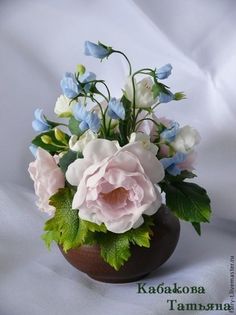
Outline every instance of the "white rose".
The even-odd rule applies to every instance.
[[[71,100],[65,96],[63,95],[61,95],[57,100],[55,105],[54,112],[60,117],[68,117],[72,116],[72,109],[73,105],[77,102],[73,101],[71,103]]]
[[[153,98],[152,88],[153,84],[153,82],[151,78],[150,77],[146,77],[137,83],[135,82],[135,101],[136,107],[147,108],[147,107],[151,107],[157,100]],[[133,100],[133,90],[132,81],[131,77],[128,77],[128,78],[125,85],[124,90],[126,98],[132,102]]]
[[[133,132],[130,137],[130,143],[139,142],[142,144],[143,148],[150,151],[155,155],[156,155],[158,151],[158,147],[150,141],[150,136],[147,135],[147,134],[140,132],[137,133]]]
[[[84,134],[80,136],[78,140],[78,138],[76,135],[72,135],[69,141],[69,146],[72,151],[79,152],[83,152],[84,149],[87,144],[92,140],[97,138],[97,134],[93,133],[91,130],[87,130],[87,131],[83,133]]]
[[[190,126],[187,125],[179,129],[179,131],[178,131],[175,139],[171,144],[176,151],[178,152],[187,153],[191,152],[194,148],[194,146],[200,142],[200,136],[197,130],[193,128]]]

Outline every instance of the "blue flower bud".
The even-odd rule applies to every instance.
[[[167,64],[157,70],[156,73],[157,80],[158,79],[162,80],[168,78],[171,73],[172,69],[172,68],[171,64]]]
[[[92,56],[96,58],[102,59],[110,55],[112,51],[104,47],[100,44],[96,44],[89,41],[85,41],[85,49],[84,51],[85,55],[90,56]]]
[[[167,93],[160,92],[159,97],[159,102],[162,103],[167,103],[173,100],[174,98],[174,96],[171,92]]]
[[[120,119],[124,120],[125,118],[125,110],[122,102],[121,102],[115,98],[113,98],[109,101],[108,106],[108,112],[107,112],[109,116],[113,119]]]

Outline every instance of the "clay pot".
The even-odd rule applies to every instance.
[[[100,250],[99,246],[89,246],[85,245],[78,248],[72,249],[66,253],[59,247],[66,260],[76,268],[85,273],[90,277],[98,281],[114,283],[122,283],[136,281],[144,277],[151,272],[155,270],[165,262],[173,253],[178,241],[180,232],[180,224],[178,219],[171,213],[169,209],[164,206],[162,206],[155,215],[155,226],[151,227],[154,233],[151,239],[151,244],[150,248],[145,248],[137,246],[131,246],[131,256],[127,262],[117,271],[105,262],[100,255]]]

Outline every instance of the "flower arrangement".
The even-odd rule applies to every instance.
[[[197,131],[188,125],[182,127],[175,121],[158,116],[158,105],[172,101],[180,101],[186,97],[182,92],[172,93],[169,87],[162,82],[173,72],[170,63],[158,69],[144,68],[133,72],[130,61],[124,53],[101,43],[97,44],[85,41],[85,54],[102,60],[114,54],[120,54],[128,61],[129,73],[120,98],[112,97],[105,80],[97,79],[95,74],[86,70],[83,65],[78,65],[74,73],[66,73],[61,81],[62,95],[56,100],[55,113],[59,118],[64,118],[59,122],[50,121],[44,114],[42,109],[36,109],[32,125],[34,130],[39,133],[33,140],[30,148],[36,159],[29,166],[29,173],[34,182],[35,192],[38,198],[37,205],[39,209],[49,214],[50,218],[45,224],[45,232],[42,237],[49,248],[53,240],[60,245],[64,251],[84,245],[99,245],[102,258],[117,271],[128,260],[131,254],[130,248],[132,244],[142,247],[149,247],[152,235],[153,217],[162,204],[162,198],[164,194],[167,207],[180,219],[191,222],[197,233],[201,234],[200,223],[209,222],[211,213],[210,201],[205,190],[189,180],[195,177],[193,164],[195,159],[195,146],[201,141]]]

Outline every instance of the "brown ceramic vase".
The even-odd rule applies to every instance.
[[[180,224],[178,219],[171,213],[169,209],[164,206],[162,206],[155,215],[155,226],[151,227],[154,233],[151,239],[151,244],[150,248],[146,248],[132,245],[131,250],[131,256],[127,262],[117,271],[105,262],[100,255],[100,250],[99,246],[89,246],[85,245],[78,248],[72,249],[65,253],[60,246],[60,249],[62,253],[68,262],[76,268],[85,273],[90,277],[98,281],[114,283],[122,283],[136,281],[144,277],[151,272],[155,270],[165,262],[173,253],[178,241],[180,232]]]

